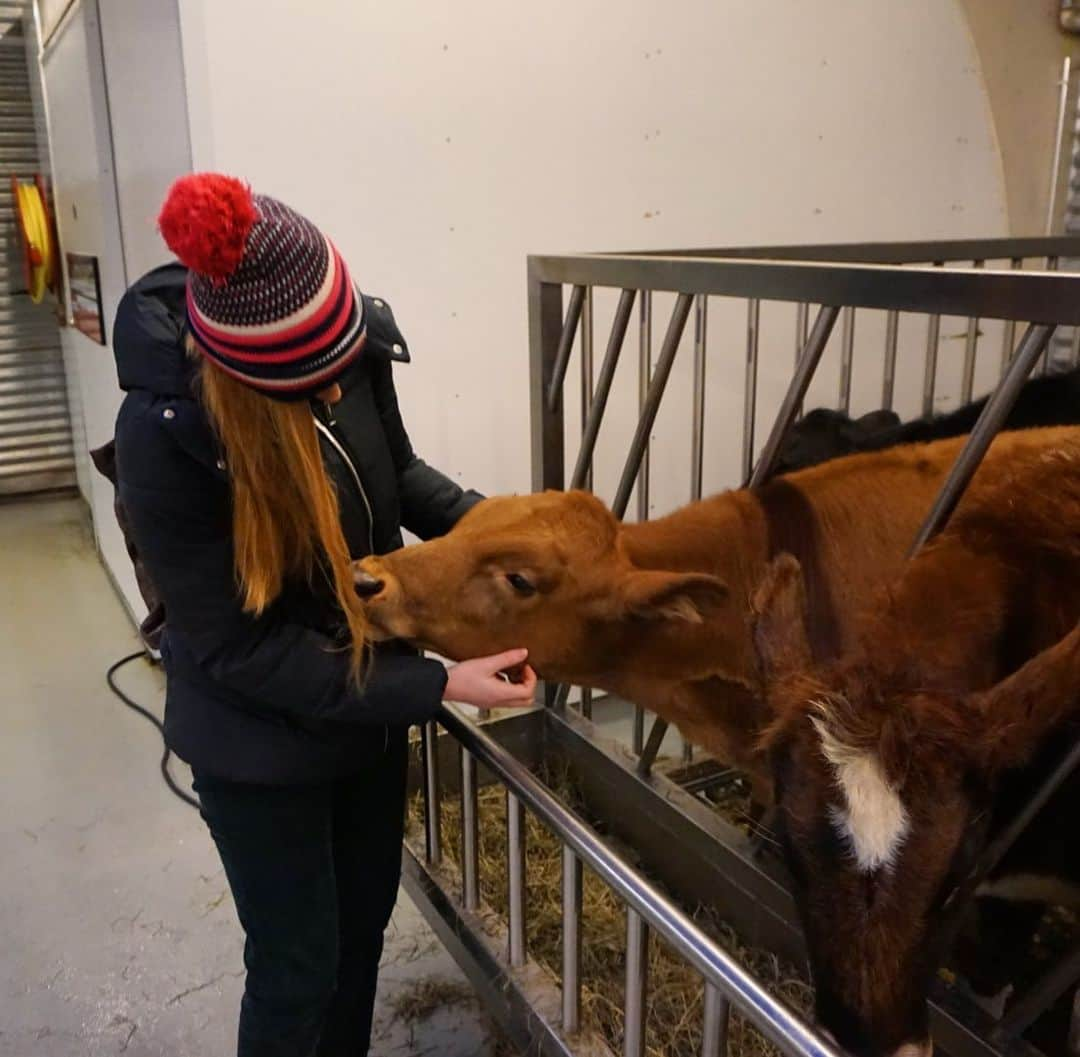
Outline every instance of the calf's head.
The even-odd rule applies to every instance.
[[[635,568],[623,549],[618,521],[600,501],[584,492],[548,492],[536,495],[487,499],[472,509],[447,536],[356,564],[357,590],[366,598],[369,618],[377,636],[407,639],[456,660],[522,646],[530,650],[530,662],[545,679],[604,687],[628,670],[647,670],[658,679],[673,671],[707,670],[710,659],[692,648],[693,633],[719,614],[731,611],[729,592],[721,580],[705,574]],[[749,635],[742,615],[741,635]]]
[[[773,563],[755,598],[756,635],[773,722],[761,745],[771,758],[781,838],[794,879],[814,974],[818,1018],[843,1046],[862,1056],[929,1053],[926,995],[943,952],[956,882],[968,875],[985,840],[985,823],[996,779],[1006,770],[1026,763],[1045,736],[1076,709],[1080,674],[1080,628],[993,688],[975,695],[916,692],[882,676],[866,658],[848,659],[815,671],[806,638],[801,573],[795,560],[785,555]]]

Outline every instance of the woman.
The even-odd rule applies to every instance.
[[[430,720],[443,698],[494,708],[531,704],[536,677],[526,665],[522,682],[510,685],[499,672],[524,663],[525,651],[465,662],[449,670],[401,646],[369,647],[364,612],[353,586],[349,560],[402,546],[401,525],[425,538],[446,532],[477,499],[415,457],[398,412],[390,361],[408,362],[406,346],[386,302],[359,294],[333,245],[305,218],[230,177],[206,173],[182,178],[171,189],[158,220],[163,236],[182,264],[156,269],[128,291],[118,309],[113,345],[125,399],[116,425],[119,489],[140,551],[165,603],[168,743],[192,767],[204,817],[218,848],[246,937],[247,976],[239,1023],[239,1057],[357,1057],[368,1051],[378,960],[399,882],[408,724]]]

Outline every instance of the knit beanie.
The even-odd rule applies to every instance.
[[[190,328],[205,355],[225,372],[266,395],[284,400],[304,400],[330,385],[360,353],[365,335],[362,300],[337,249],[312,223],[273,197],[253,194],[244,182],[222,174],[204,173],[181,177],[169,190],[157,222],[166,243],[188,270],[187,315]]]

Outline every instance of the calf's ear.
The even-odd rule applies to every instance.
[[[768,564],[765,574],[754,593],[751,604],[754,618],[754,643],[766,681],[811,667],[812,655],[806,630],[806,604],[804,580],[800,564],[791,554],[783,553]]]
[[[653,620],[674,620],[694,624],[701,624],[728,606],[730,591],[721,579],[710,575],[691,573],[673,573],[649,570],[633,572],[626,581],[621,592],[624,611],[634,617]]]
[[[981,766],[991,773],[1022,765],[1029,761],[1045,737],[1066,721],[1080,714],[1080,623],[1063,638],[1035,656],[1014,673],[991,688],[973,696],[969,713],[972,724],[968,738],[968,748]]]

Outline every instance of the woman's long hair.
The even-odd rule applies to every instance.
[[[360,600],[355,592],[348,549],[341,529],[337,496],[323,466],[314,418],[307,402],[278,402],[249,388],[202,357],[199,390],[206,410],[225,452],[233,498],[233,537],[235,570],[245,612],[260,615],[279,597],[288,578],[302,578],[311,584],[315,577],[329,574],[330,584],[347,625],[352,651],[352,675],[361,681],[368,642],[368,623]]]

